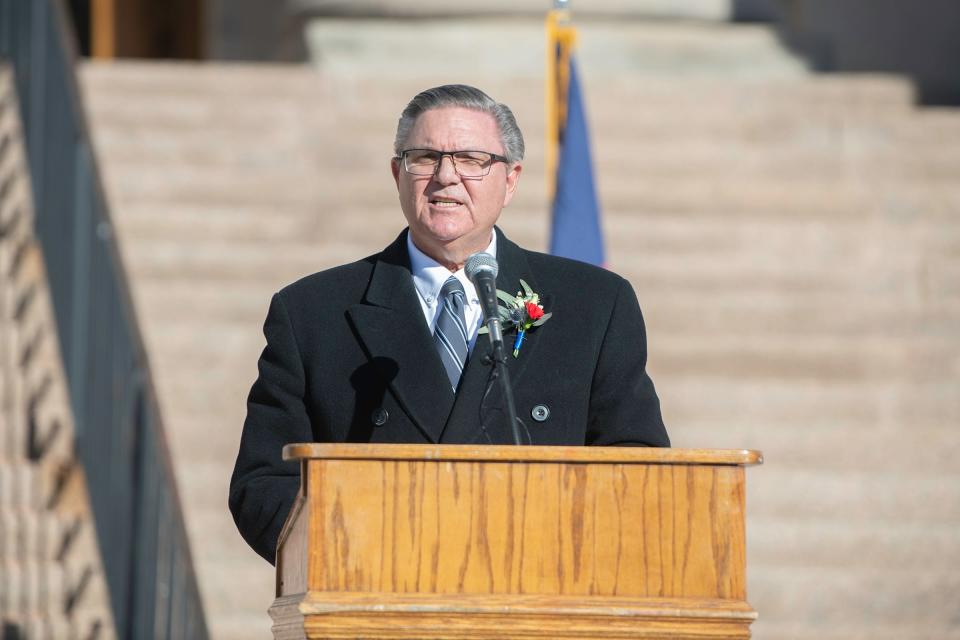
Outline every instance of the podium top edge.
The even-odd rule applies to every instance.
[[[283,447],[283,460],[325,459],[330,460],[461,461],[488,462],[635,464],[709,465],[750,466],[764,463],[762,453],[754,450],[685,449],[637,447],[542,446],[484,445],[452,445],[293,443]]]

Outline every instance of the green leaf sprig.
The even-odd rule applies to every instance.
[[[540,304],[540,297],[524,280],[519,279],[522,291],[518,291],[516,295],[512,295],[502,290],[497,289],[498,304],[498,312],[502,327],[506,330],[514,328],[518,331],[525,332],[535,327],[539,327],[552,317],[552,313],[544,313],[543,308]],[[478,332],[486,333],[488,328],[482,327]]]

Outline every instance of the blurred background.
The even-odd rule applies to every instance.
[[[396,120],[408,99],[425,87],[452,82],[473,84],[514,108],[529,151],[518,194],[500,221],[508,236],[531,249],[546,250],[550,227],[545,154],[545,18],[550,2],[491,0],[482,3],[292,0],[0,0],[0,621],[2,638],[266,638],[274,587],[273,570],[241,541],[226,507],[227,490],[271,294],[294,278],[379,251],[404,227],[388,165]],[[767,463],[748,470],[748,599],[761,615],[752,628],[758,640],[947,640],[960,637],[960,83],[960,4],[953,0],[573,0],[572,8],[609,267],[631,280],[648,320],[650,367],[675,447],[762,449]]]

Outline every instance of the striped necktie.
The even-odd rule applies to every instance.
[[[452,387],[456,391],[468,354],[468,346],[466,326],[464,315],[465,293],[463,287],[456,277],[450,276],[446,281],[441,289],[442,307],[436,323],[434,335],[434,341]]]

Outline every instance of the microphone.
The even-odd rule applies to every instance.
[[[487,326],[492,348],[492,369],[487,388],[488,392],[495,380],[499,379],[503,395],[504,413],[509,421],[514,444],[521,446],[522,442],[518,426],[518,421],[504,350],[502,331],[500,324],[497,300],[496,278],[499,269],[496,259],[487,253],[479,252],[468,257],[465,264],[465,273],[477,289],[485,324]],[[481,412],[483,403],[481,400]]]
[[[482,310],[484,320],[496,357],[498,349],[502,352],[503,346],[502,330],[500,326],[496,290],[496,277],[498,273],[498,264],[495,258],[489,254],[482,252],[471,254],[466,261],[464,269],[467,276],[476,287]]]

